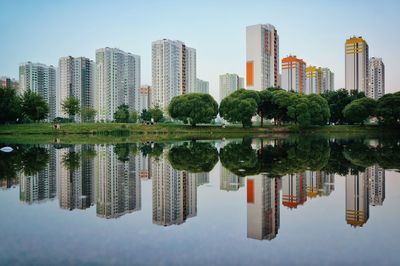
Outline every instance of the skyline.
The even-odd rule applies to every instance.
[[[368,43],[370,50],[370,57],[382,57],[386,67],[386,93],[398,91],[400,82],[396,80],[396,72],[395,62],[400,58],[394,47],[400,38],[393,35],[396,19],[396,7],[400,7],[400,3],[388,0],[377,3],[370,1],[357,1],[350,3],[339,1],[333,3],[317,1],[311,1],[306,5],[292,1],[281,3],[254,1],[245,5],[231,4],[227,1],[193,3],[190,7],[177,4],[184,1],[140,3],[119,2],[118,6],[104,2],[64,2],[55,4],[45,1],[28,3],[20,1],[4,1],[4,14],[0,19],[0,25],[5,25],[13,20],[13,25],[1,28],[6,40],[12,40],[3,44],[0,54],[0,75],[18,79],[18,67],[20,63],[28,61],[57,66],[58,59],[63,56],[86,57],[95,60],[95,50],[104,47],[115,47],[141,56],[142,84],[151,84],[151,42],[165,38],[182,41],[197,50],[197,78],[210,82],[210,93],[215,99],[219,99],[219,74],[234,73],[245,77],[246,47],[246,25],[271,23],[276,27],[280,38],[280,59],[289,55],[294,55],[305,60],[307,64],[330,68],[335,74],[335,89],[344,87],[344,46],[346,39],[354,35],[363,37]],[[118,16],[113,17],[111,21],[95,14],[104,14],[111,7],[118,7]],[[293,21],[286,18],[301,13],[305,19]],[[325,9],[334,15],[326,20]],[[39,19],[35,19],[38,13],[46,14]],[[342,19],[347,15],[352,16],[351,20]],[[71,14],[78,17],[83,19],[71,19]],[[264,12],[271,8],[277,12]],[[343,12],[344,4],[347,10]]]

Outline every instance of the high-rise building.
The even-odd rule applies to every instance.
[[[379,206],[383,205],[383,201],[385,200],[385,170],[377,165],[373,165],[373,166],[367,168],[366,171],[369,184],[369,204],[373,206]]]
[[[150,108],[151,104],[151,87],[148,85],[142,85],[139,90],[138,99],[138,101],[136,105],[137,107],[137,111],[139,114],[143,111],[142,110],[146,109],[146,110]]]
[[[265,239],[270,240],[274,239],[278,233],[278,231],[280,224],[280,196],[281,182],[279,178],[271,178],[264,174],[262,175],[247,177],[246,185],[247,195],[247,237],[249,238],[261,240]]]
[[[59,59],[57,93],[56,96],[57,101],[56,108],[58,117],[69,117],[62,109],[62,104],[69,96],[78,99],[80,108],[94,108],[95,70],[95,65],[93,61],[84,57],[78,57],[76,58],[70,56],[66,57],[62,57]],[[82,121],[81,116],[76,115],[74,120],[79,122]]]
[[[186,66],[187,70],[186,73],[187,87],[186,92],[189,93],[198,92],[197,89],[197,68],[196,49],[188,47],[186,47]]]
[[[270,87],[279,87],[279,37],[277,31],[273,25],[267,24],[259,24],[257,25],[247,26],[246,31],[246,88],[260,91]]]
[[[347,39],[345,43],[345,85],[347,90],[356,90],[359,92],[366,92],[368,88],[368,61],[369,57],[368,52],[368,45],[366,41],[361,37],[352,37]]]
[[[48,121],[52,121],[56,116],[56,68],[52,66],[49,66],[39,63],[26,62],[28,63],[22,63],[19,67],[19,93],[22,94],[26,91],[30,90],[37,93],[47,102],[49,106],[49,110]]]
[[[322,78],[322,73],[321,68],[318,68],[314,66],[310,66],[306,68],[306,85],[305,94],[320,94],[321,92]]]
[[[282,177],[282,204],[287,207],[291,209],[293,208],[297,208],[297,206],[302,205],[306,202],[307,198],[306,189],[306,182],[305,173],[299,173],[297,174],[290,174]]]
[[[155,41],[152,44],[152,89],[151,102],[152,106],[158,106],[163,109],[166,110],[172,98],[176,96],[195,91],[196,87],[196,50],[186,46],[183,42],[165,39],[161,40]]]
[[[369,207],[368,184],[368,180],[366,174],[363,172],[355,174],[350,174],[346,176],[346,183],[345,187],[346,193],[346,219],[347,223],[354,227],[363,226],[367,221],[369,217]]]
[[[366,92],[366,96],[373,99],[378,99],[384,95],[385,93],[385,69],[384,64],[381,58],[377,58],[373,57],[369,59],[369,74],[368,72],[369,80],[368,89]]]
[[[330,91],[334,91],[334,73],[328,68],[321,68],[322,75],[321,84],[321,93],[327,92]]]
[[[239,89],[244,87],[244,79],[240,77],[236,74],[232,74],[226,73],[227,74],[220,75],[219,78],[219,87],[220,101],[221,101],[235,91]]]
[[[196,87],[195,92],[200,93],[204,93],[208,94],[209,92],[209,83],[210,82],[206,81],[200,79],[196,79]]]
[[[7,88],[12,88],[12,83],[13,83],[11,79],[7,77],[1,77],[0,80],[0,87]]]
[[[96,82],[95,109],[97,110],[96,121],[110,121],[114,120],[114,114],[119,106],[124,104],[129,106],[130,111],[136,110],[138,106],[134,106],[137,100],[140,84],[140,56],[125,52],[119,49],[106,47],[96,50]]]
[[[153,202],[153,223],[158,225],[169,226],[174,224],[178,225],[184,223],[187,219],[197,215],[197,188],[195,176],[189,174],[185,171],[179,171],[174,169],[170,164],[167,157],[167,154],[163,153],[158,160],[152,158],[151,167],[153,192],[152,190]]]
[[[281,84],[281,88],[289,91],[293,91],[302,94],[305,92],[306,80],[306,64],[303,60],[298,58],[295,56],[289,56],[282,59],[282,65]]]

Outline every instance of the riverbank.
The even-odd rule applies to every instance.
[[[210,139],[231,138],[254,137],[285,137],[290,134],[319,135],[332,135],[344,137],[356,135],[374,137],[389,134],[399,135],[400,131],[386,130],[376,126],[357,126],[341,125],[333,126],[313,127],[301,130],[297,127],[292,125],[288,126],[278,126],[268,125],[264,127],[243,128],[239,126],[232,125],[224,128],[216,125],[206,125],[194,127],[185,125],[169,124],[144,125],[138,124],[112,123],[72,123],[60,124],[60,129],[54,129],[52,124],[44,123],[36,124],[6,125],[0,126],[0,143],[54,143],[58,142],[63,143],[110,143],[133,142],[158,141],[196,139]]]

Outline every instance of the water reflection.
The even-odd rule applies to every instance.
[[[179,225],[198,215],[197,208],[198,203],[197,190],[210,182],[209,173],[220,159],[221,164],[219,186],[220,190],[234,192],[245,186],[247,205],[247,238],[272,240],[277,237],[280,226],[280,207],[297,211],[310,201],[329,196],[335,191],[335,178],[345,177],[345,206],[344,215],[346,223],[354,227],[360,227],[367,223],[370,214],[369,207],[383,205],[385,198],[385,169],[399,169],[400,144],[397,140],[331,139],[302,137],[293,139],[246,139],[222,141],[190,141],[167,143],[142,143],[107,145],[14,145],[15,151],[9,154],[0,153],[0,183],[3,190],[19,185],[20,201],[28,204],[39,203],[57,199],[61,208],[67,210],[78,209],[82,210],[96,206],[96,215],[101,218],[115,218],[142,210],[142,196],[141,181],[152,180],[152,224],[164,226]]]

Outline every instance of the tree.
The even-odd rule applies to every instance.
[[[164,117],[163,116],[163,111],[158,107],[160,106],[155,106],[154,108],[150,108],[149,111],[150,112],[152,117],[154,121],[154,122],[158,122],[162,121]]]
[[[363,125],[365,120],[370,117],[375,115],[376,111],[376,101],[372,99],[364,97],[353,101],[344,108],[343,113],[344,117],[350,124],[357,123]]]
[[[354,100],[364,98],[365,94],[362,92],[358,92],[355,90],[350,91],[350,93],[345,89],[340,89],[336,91],[329,91],[320,95],[327,100],[330,110],[330,123],[341,124],[347,122],[343,115],[343,111],[346,106],[347,105]]]
[[[263,122],[264,118],[272,119],[272,112],[276,107],[273,102],[273,97],[272,90],[270,90],[274,88],[268,88],[268,89],[260,91],[259,93],[260,101],[257,108],[257,113],[261,118],[261,127],[263,126]]]
[[[93,122],[96,115],[96,110],[94,108],[88,107],[82,107],[80,111],[81,117],[83,122]]]
[[[136,123],[138,119],[138,115],[136,111],[132,111],[131,113],[130,111],[129,118],[129,123]]]
[[[21,101],[21,109],[23,116],[30,120],[35,121],[39,121],[45,119],[48,115],[49,111],[49,107],[45,100],[37,93],[30,90],[27,90],[23,95]]]
[[[123,105],[118,106],[117,110],[114,114],[114,118],[115,122],[120,123],[128,123],[129,121],[130,114],[129,112],[129,108],[127,105],[123,104]]]
[[[298,98],[299,98],[299,94],[294,92],[290,92],[283,90],[273,90],[272,93],[272,101],[273,105],[270,112],[270,116],[274,119],[275,123],[289,122],[293,118],[290,118],[288,113],[289,109],[289,107],[293,106]]]
[[[257,112],[258,106],[260,102],[260,97],[256,91],[241,89],[231,94],[223,99],[220,106],[219,111],[220,115],[226,120],[233,123],[240,122],[242,123],[243,127],[251,127],[252,123],[251,118],[258,113]]]
[[[143,109],[141,114],[140,115],[140,120],[146,122],[152,121],[151,120],[152,116],[151,112],[146,109]]]
[[[8,88],[4,88],[0,87],[0,124],[9,123],[14,123],[21,118],[21,102],[20,98],[16,95],[16,91],[14,89]]]
[[[188,123],[195,127],[199,123],[210,123],[214,119],[215,119],[218,113],[218,105],[211,95],[202,93],[190,93],[186,94],[177,96],[172,99],[168,109],[169,113],[172,118],[180,120],[184,122],[185,124]]]
[[[75,115],[79,113],[80,109],[80,105],[79,100],[75,97],[69,96],[71,97],[66,98],[62,103],[62,109],[64,113],[68,114],[71,121],[73,121],[75,117]]]
[[[379,120],[381,124],[389,126],[400,126],[400,92],[399,92],[391,94],[387,94],[380,98],[377,102],[377,115]]]
[[[69,153],[64,154],[62,158],[62,162],[66,169],[72,172],[76,170],[80,167],[81,161],[81,155],[72,148],[74,147],[71,147],[68,152]]]

